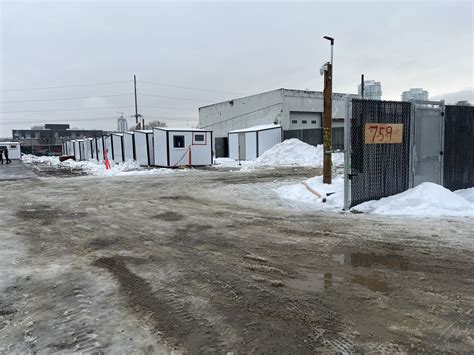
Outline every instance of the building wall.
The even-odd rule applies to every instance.
[[[283,89],[276,90],[223,102],[199,108],[199,128],[212,130],[215,137],[226,137],[228,132],[232,130],[247,128],[253,126],[273,123],[276,120],[281,120],[282,102],[282,95]]]
[[[283,130],[322,128],[323,93],[311,91],[282,89],[276,90],[216,104],[203,107],[199,109],[199,127],[214,131],[214,138],[225,137],[229,131],[264,124],[270,124],[276,121],[282,125]],[[334,93],[333,98],[333,127],[343,127],[345,115],[345,98],[350,95]],[[351,96],[358,97],[356,94]]]

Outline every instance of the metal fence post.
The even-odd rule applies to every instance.
[[[416,120],[415,116],[416,112],[415,108],[415,104],[412,100],[412,102],[410,102],[410,117],[409,122],[410,122],[409,126],[410,128],[409,135],[410,139],[409,150],[409,188],[414,188],[415,165],[415,160],[414,162],[415,154],[415,141],[414,137],[415,137],[414,133],[415,129],[415,120]]]
[[[351,153],[352,149],[351,144],[351,131],[352,109],[352,100],[350,97],[346,97],[345,103],[346,109],[346,114],[344,124],[344,203],[343,210],[349,210],[351,205],[351,185],[350,181],[351,167]]]

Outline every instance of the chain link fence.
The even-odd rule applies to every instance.
[[[474,186],[474,106],[447,105],[445,108],[445,129],[444,170],[444,186],[451,190],[455,190],[469,188]]]
[[[351,172],[349,176],[351,188],[350,197],[350,207],[354,206],[363,202],[393,195],[409,189],[410,149],[410,136],[411,104],[406,102],[352,99],[351,140]],[[365,139],[366,124],[402,124],[401,143],[383,144],[366,144]]]

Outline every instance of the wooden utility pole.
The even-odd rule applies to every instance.
[[[140,129],[139,121],[138,116],[139,118],[138,112],[137,101],[137,97],[136,80],[136,75],[134,75],[134,88],[135,106],[135,111],[136,125],[137,129]]]
[[[326,184],[331,184],[332,178],[332,138],[331,140],[332,132],[332,63],[325,63],[326,69],[324,72],[324,100],[323,123],[323,143],[324,149],[323,172],[323,182]]]

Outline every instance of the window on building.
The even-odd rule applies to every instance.
[[[311,123],[312,124],[317,124],[317,121],[316,120],[312,120]]]
[[[302,120],[302,124],[307,124],[307,120]]]
[[[173,136],[173,147],[176,148],[184,148],[185,144],[185,139],[184,135],[181,135],[177,136]]]
[[[292,122],[291,120],[292,124],[297,124],[297,120],[292,120]]]

